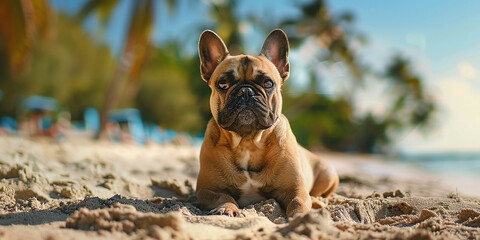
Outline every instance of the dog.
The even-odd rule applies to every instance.
[[[279,202],[289,217],[310,211],[312,204],[311,196],[331,196],[339,185],[339,177],[331,164],[305,149],[298,144],[287,119],[282,113],[282,102],[281,87],[289,76],[289,43],[286,35],[280,28],[271,32],[266,39],[259,56],[247,55],[231,56],[223,41],[215,32],[207,30],[202,33],[199,40],[199,51],[201,76],[211,89],[210,106],[213,118],[208,122],[200,154],[200,169],[197,181],[196,193],[199,203],[213,214],[233,216],[244,216],[244,212],[240,208],[271,198]]]

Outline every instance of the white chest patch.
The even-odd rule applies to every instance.
[[[261,201],[266,199],[265,197],[260,194],[259,195],[258,189],[263,186],[262,185],[262,184],[252,179],[251,179],[250,175],[248,171],[243,172],[247,180],[244,184],[240,187],[241,193],[240,199],[237,202],[241,208]],[[241,168],[246,169],[248,169],[248,162],[250,158],[250,152],[246,151],[244,156],[241,159],[239,163]]]
[[[250,157],[250,151],[245,151],[245,153],[242,158],[241,158],[239,163],[241,168],[244,169],[248,169],[248,164]]]

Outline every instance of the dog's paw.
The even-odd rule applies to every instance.
[[[298,198],[295,198],[287,205],[286,214],[289,217],[294,217],[295,215],[308,213],[311,209],[312,204],[311,199],[309,196],[306,200],[306,201],[301,198],[297,197]]]
[[[240,209],[236,206],[233,204],[223,204],[223,205],[214,209],[209,212],[210,215],[224,215],[232,217],[245,217],[246,215],[246,211],[242,209]]]

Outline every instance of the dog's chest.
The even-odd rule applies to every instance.
[[[246,180],[240,187],[241,193],[240,197],[237,201],[240,207],[242,207],[259,202],[266,199],[260,192],[259,187],[260,189],[263,185],[262,183],[252,178],[252,176],[248,170],[249,168],[249,162],[252,156],[250,151],[244,151],[242,156],[240,156],[238,163],[240,168],[241,168]]]

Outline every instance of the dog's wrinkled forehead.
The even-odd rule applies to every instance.
[[[277,70],[273,64],[269,60],[263,56],[239,55],[235,56],[229,56],[223,61],[220,64],[213,74],[212,78],[217,80],[223,77],[232,78],[238,81],[253,81],[259,77],[265,76],[277,82],[281,80],[281,78]]]

